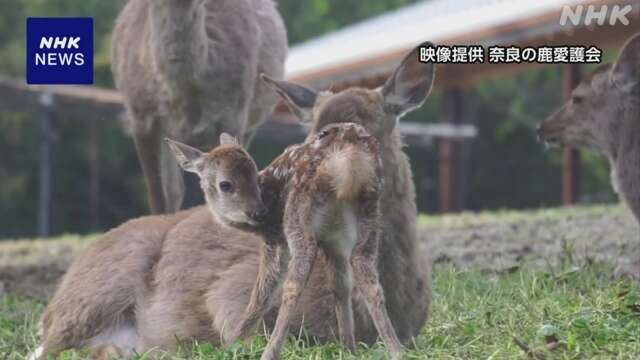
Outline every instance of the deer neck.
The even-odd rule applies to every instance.
[[[637,220],[640,221],[640,191],[638,187],[640,183],[640,138],[636,135],[640,133],[640,117],[637,106],[631,106],[627,107],[621,107],[615,118],[619,120],[613,123],[607,129],[606,135],[603,139],[604,146],[603,150],[609,159],[611,171],[611,179],[613,190],[622,197],[633,212]]]
[[[636,105],[634,106],[622,106],[617,109],[616,113],[611,114],[611,118],[616,120],[607,124],[605,129],[600,129],[596,132],[602,136],[599,141],[602,145],[602,150],[614,165],[620,157],[627,157],[631,156],[636,157],[640,156],[640,140],[637,135],[640,133],[640,106]]]
[[[407,198],[413,202],[415,196],[415,192],[410,165],[406,154],[402,151],[403,143],[400,135],[397,129],[392,132],[390,137],[381,142],[380,152],[383,165],[383,174],[385,182],[383,193],[383,203],[385,197],[391,199],[402,199]]]
[[[149,12],[150,38],[150,45],[154,61],[159,70],[172,80],[178,81],[189,77],[185,74],[191,74],[201,64],[207,63],[207,36],[205,30],[206,11],[202,0],[151,0]]]
[[[384,182],[381,193],[380,206],[382,214],[381,219],[383,230],[383,236],[381,236],[381,261],[389,272],[389,276],[393,277],[404,271],[403,264],[395,262],[398,257],[410,259],[409,264],[415,264],[416,248],[416,224],[417,210],[415,202],[415,187],[408,157],[402,150],[403,143],[398,132],[393,131],[392,136],[381,143],[381,154]]]

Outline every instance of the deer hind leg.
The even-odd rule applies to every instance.
[[[400,358],[402,347],[398,339],[387,312],[385,305],[383,290],[379,282],[375,262],[370,258],[359,256],[355,256],[353,262],[356,286],[363,296],[365,303],[376,328],[380,336],[388,350],[394,359]]]
[[[380,336],[394,360],[401,357],[402,347],[387,312],[385,302],[383,289],[380,283],[376,260],[378,255],[379,233],[380,226],[378,221],[379,215],[377,198],[372,197],[370,201],[366,201],[361,208],[358,229],[358,240],[351,260],[355,278],[356,287],[363,297],[368,311]]]
[[[316,243],[312,236],[308,234],[287,234],[287,238],[290,248],[292,258],[289,264],[287,275],[283,285],[282,294],[282,300],[274,328],[265,350],[261,356],[261,360],[268,360],[277,359],[279,353],[287,334],[291,315],[297,306],[303,290],[307,283],[314,262],[316,257],[317,250]]]
[[[354,333],[354,324],[352,303],[353,275],[350,260],[340,256],[327,256],[330,260],[326,269],[327,279],[333,292],[336,303],[336,314],[338,326],[339,337],[342,344],[348,348],[351,352],[355,352],[356,348]]]
[[[138,157],[144,176],[147,189],[147,194],[149,206],[152,214],[160,214],[165,212],[165,201],[161,182],[160,163],[160,153],[161,139],[160,130],[157,125],[152,124],[150,129],[133,129],[133,137]],[[131,113],[127,116],[133,116]]]

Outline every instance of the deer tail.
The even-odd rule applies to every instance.
[[[324,163],[325,171],[329,177],[338,200],[353,200],[360,192],[364,187],[377,181],[376,176],[376,162],[374,156],[366,151],[356,146],[351,145],[339,149],[329,154]]]

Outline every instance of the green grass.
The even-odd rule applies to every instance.
[[[628,282],[610,280],[611,268],[602,264],[585,264],[565,263],[553,267],[541,268],[523,267],[512,272],[490,273],[478,270],[462,271],[448,265],[436,266],[434,273],[434,296],[431,317],[413,346],[406,350],[405,359],[512,359],[516,358],[551,359],[640,359],[640,288]],[[43,304],[6,295],[0,298],[0,359],[21,359],[36,345],[35,324]],[[335,344],[313,346],[291,338],[282,353],[282,359],[382,359],[386,356],[382,344],[367,349],[362,345],[354,357]],[[264,337],[258,336],[248,344],[236,344],[223,352],[206,343],[181,351],[170,359],[257,359],[265,343]],[[87,354],[69,351],[64,354],[63,359],[81,358]]]

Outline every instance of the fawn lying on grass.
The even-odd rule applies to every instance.
[[[30,359],[45,359],[69,348],[90,348],[92,358],[103,359],[126,357],[152,349],[175,350],[179,338],[191,338],[215,341],[220,338],[221,323],[241,314],[247,297],[241,289],[251,287],[238,275],[212,272],[210,267],[235,255],[236,260],[242,253],[251,256],[252,237],[241,237],[250,245],[217,244],[208,240],[207,236],[233,237],[235,232],[221,230],[201,220],[211,218],[211,214],[224,214],[224,221],[240,221],[254,224],[267,212],[259,195],[256,165],[243,148],[225,135],[220,137],[221,146],[215,148],[197,165],[205,167],[209,177],[203,177],[202,184],[210,209],[196,208],[165,216],[149,216],[132,220],[104,234],[72,264],[42,316],[41,325],[42,345],[31,354]],[[244,274],[253,274],[254,262],[247,266],[237,261]],[[224,191],[232,183],[239,191],[233,195]],[[220,286],[215,275],[226,278],[229,284]],[[179,282],[180,288],[166,286]],[[175,270],[184,262],[186,269]],[[206,182],[213,177],[217,183]],[[221,300],[222,293],[230,298]],[[233,307],[243,307],[235,312]],[[191,232],[181,231],[187,227]]]
[[[548,144],[563,144],[596,149],[604,153],[610,162],[611,172],[611,180],[614,190],[620,195],[630,208],[636,219],[640,221],[640,34],[636,34],[624,45],[618,60],[614,65],[606,64],[598,67],[573,90],[571,100],[541,123],[538,129],[538,136]],[[621,275],[627,275],[640,281],[640,262],[619,268],[617,272]]]
[[[379,282],[376,260],[379,242],[379,196],[381,185],[381,164],[378,141],[361,126],[353,123],[327,125],[318,135],[301,144],[289,147],[259,174],[260,189],[229,189],[227,191],[249,199],[262,191],[262,198],[268,209],[261,224],[256,224],[255,217],[231,219],[224,214],[237,209],[217,207],[215,199],[207,197],[208,207],[230,226],[252,229],[265,237],[265,245],[261,255],[260,268],[250,301],[241,323],[224,337],[229,341],[248,336],[268,309],[269,300],[277,291],[283,274],[287,273],[282,288],[282,300],[274,329],[261,359],[276,359],[287,334],[290,318],[306,285],[319,247],[328,259],[326,271],[335,300],[339,336],[344,345],[355,352],[352,298],[354,283],[359,295],[363,297],[375,326],[393,358],[400,357],[401,347],[385,308],[384,295]],[[170,141],[170,145],[182,167],[199,175],[205,191],[208,183],[208,170],[204,161],[207,155],[186,145]],[[237,176],[255,177],[250,167],[237,167]],[[248,160],[237,158],[238,163]]]

